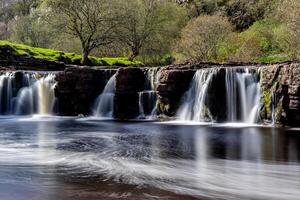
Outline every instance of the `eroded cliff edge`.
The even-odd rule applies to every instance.
[[[261,122],[272,123],[295,126],[299,126],[300,122],[300,104],[299,100],[300,96],[300,63],[280,63],[282,64],[262,65],[213,65],[209,64],[181,65],[159,67],[156,75],[158,80],[156,85],[157,101],[157,114],[161,116],[175,117],[179,105],[184,94],[189,88],[194,75],[197,70],[205,68],[215,68],[219,70],[221,74],[223,69],[233,67],[241,69],[247,67],[255,68],[260,77],[261,97],[261,106],[259,114]],[[80,114],[87,115],[91,113],[91,106],[96,98],[102,91],[110,77],[116,73],[116,92],[114,100],[114,117],[118,119],[131,119],[139,117],[139,92],[143,91],[146,83],[146,78],[147,72],[150,68],[123,67],[121,68],[103,68],[93,69],[85,67],[74,67],[65,70],[57,75],[57,80],[56,95],[58,99],[60,114],[65,115],[76,115]],[[221,75],[213,80],[213,86],[210,92],[210,96],[209,103],[214,113],[221,121],[225,118],[226,106],[223,80],[225,75]]]
[[[218,68],[222,74],[222,69],[230,67],[241,68],[250,67],[256,69],[259,74],[260,80],[261,94],[260,121],[263,123],[274,123],[279,125],[300,126],[300,104],[299,100],[300,94],[300,63],[279,63],[281,64],[259,65],[195,65],[175,67],[170,67],[162,68],[157,89],[158,97],[158,107],[159,113],[171,117],[175,116],[184,92],[189,88],[190,81],[191,81],[196,70],[206,68]],[[220,122],[226,118],[224,114],[226,111],[226,100],[224,92],[225,91],[223,83],[224,75],[219,75],[213,82],[210,97],[209,104],[216,109],[212,110],[216,116],[220,118]]]
[[[261,67],[261,77],[262,103],[261,112],[260,112],[262,120],[269,120],[274,118],[275,123],[280,124],[295,126],[300,126],[300,63],[293,63],[289,64],[284,64],[270,65]]]

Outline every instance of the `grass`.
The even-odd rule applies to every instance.
[[[34,58],[38,58],[55,61],[60,61],[65,63],[66,64],[74,64],[79,65],[81,60],[81,55],[54,50],[50,49],[33,47],[21,44],[14,43],[9,41],[0,40],[0,46],[7,46],[7,45],[11,47],[15,50],[15,54],[18,55],[26,55]],[[115,65],[120,66],[139,65],[143,63],[136,61],[130,61],[125,57],[116,57],[110,58],[106,57],[102,58],[92,57],[93,56],[89,57],[92,66],[111,66]]]
[[[284,62],[289,61],[289,59],[287,55],[283,54],[276,54],[272,55],[267,55],[260,57],[256,60],[256,62],[265,63],[273,63]]]

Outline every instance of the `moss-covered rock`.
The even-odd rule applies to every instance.
[[[34,66],[39,67],[40,70],[44,70],[45,67],[47,71],[47,66],[57,66],[54,70],[63,70],[66,66],[64,65],[80,65],[81,55],[73,53],[64,52],[51,49],[33,47],[21,44],[14,43],[7,41],[0,40],[0,65],[11,66],[23,66],[25,70],[27,69],[31,70]],[[128,58],[124,57],[106,58],[108,57],[101,58],[90,56],[89,59],[90,60],[89,65],[96,66],[122,66],[139,65],[143,63],[136,61],[129,61]]]
[[[300,122],[297,118],[300,118],[300,103],[299,99],[300,77],[300,63],[293,63],[291,64],[287,63],[285,64],[278,64],[263,66],[261,69],[261,78],[262,104],[260,115],[262,120],[267,121],[271,121],[278,125],[294,125]]]

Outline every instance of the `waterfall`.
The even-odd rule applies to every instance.
[[[157,67],[153,67],[155,68],[151,68],[147,69],[145,76],[145,82],[144,91],[139,92],[139,118],[148,118],[152,119],[155,117],[157,108],[156,107],[157,96],[156,92],[156,88],[160,74],[159,68]]]
[[[0,110],[1,115],[34,115],[32,114],[47,115],[52,114],[55,101],[54,90],[56,84],[55,77],[55,73],[33,72],[7,72],[0,75]]]
[[[115,94],[116,76],[117,75],[113,75],[109,80],[106,85],[102,93],[103,94],[100,94],[96,100],[93,111],[94,112],[94,116],[99,117],[105,117],[112,118],[113,116],[114,98]]]
[[[55,94],[54,96],[55,80],[55,75],[53,74],[49,74],[49,75],[39,78],[36,83],[38,90],[38,100],[39,98],[38,105],[38,114],[42,115],[46,115],[51,113],[54,106]]]
[[[0,100],[1,114],[11,114],[12,108],[12,83],[14,78],[14,74],[12,73],[7,72],[1,75],[0,76],[0,96],[1,94]]]
[[[259,108],[260,106],[260,87],[257,72],[255,71],[251,71],[247,68],[244,69],[226,68],[226,77],[227,111],[227,121],[232,122],[240,121],[241,122],[253,124],[257,122]]]
[[[190,88],[184,96],[182,105],[180,107],[178,111],[178,115],[180,120],[189,121],[199,121],[201,122],[208,121],[207,117],[206,108],[206,103],[207,91],[210,83],[213,76],[217,71],[217,70],[212,68],[210,69],[205,69],[197,70],[191,84]],[[213,120],[209,116],[209,121]]]
[[[156,91],[151,90],[149,91],[145,91],[139,92],[139,106],[140,118],[147,118],[147,115],[149,119],[150,118],[154,117],[156,110],[156,102],[157,98]]]
[[[160,80],[158,80],[160,76],[160,71],[159,67],[154,67],[147,69],[146,73],[146,77],[145,90],[155,90],[158,82]]]
[[[211,102],[214,99],[219,105],[224,104],[223,108],[227,107],[223,110],[226,112],[227,119],[223,119],[228,122],[239,122],[255,124],[258,120],[258,114],[260,107],[260,97],[261,97],[258,73],[256,69],[246,68],[209,68],[205,69],[201,69],[196,72],[192,81],[189,90],[184,94],[183,101],[178,110],[177,115],[180,120],[205,122],[208,121],[221,120],[212,114],[210,109],[214,106]],[[225,74],[220,72],[225,70]],[[215,76],[216,81],[212,81]],[[224,93],[226,97],[221,96]],[[225,85],[224,89],[221,86]],[[215,84],[221,84],[216,86]],[[225,90],[227,91],[219,91],[221,90]],[[217,111],[218,112],[222,112],[224,111]]]

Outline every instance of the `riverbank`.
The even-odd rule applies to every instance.
[[[64,69],[72,66],[73,65],[80,65],[81,57],[80,55],[73,53],[64,52],[51,49],[31,47],[26,45],[14,43],[7,41],[0,40],[0,66],[8,69],[23,70],[28,70],[51,71],[64,70]],[[91,56],[89,63],[90,66],[129,66],[140,65],[142,62],[134,61],[129,61],[126,57],[106,58],[99,58]]]

